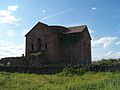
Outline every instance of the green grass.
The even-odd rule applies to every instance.
[[[45,75],[29,74],[11,73],[4,72],[0,72],[0,90],[120,90],[120,73],[103,72],[99,73],[92,72],[88,72],[83,75],[80,76],[80,75],[67,76],[62,73],[51,75]]]

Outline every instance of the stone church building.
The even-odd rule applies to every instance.
[[[47,61],[54,64],[58,64],[62,62],[67,64],[78,65],[87,65],[91,63],[91,38],[90,34],[86,25],[78,26],[69,27],[57,26],[49,26],[46,24],[39,22],[25,35],[26,39],[26,57],[34,53],[38,53],[39,52],[44,53],[45,56]],[[41,58],[40,60],[42,60]]]

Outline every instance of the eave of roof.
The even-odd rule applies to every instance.
[[[64,34],[74,34],[83,32],[85,29],[86,27],[87,29],[88,34],[90,38],[91,39],[92,39],[88,30],[87,25],[84,25],[80,26],[68,27],[68,31],[63,33]]]
[[[64,34],[77,33],[82,32],[83,31],[85,27],[88,27],[85,25],[81,25],[83,26],[80,26],[68,27],[68,31],[66,32],[64,32]]]

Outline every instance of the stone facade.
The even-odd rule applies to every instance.
[[[45,52],[46,59],[53,64],[58,64],[62,62],[67,63],[65,64],[80,65],[87,65],[91,63],[91,38],[88,29],[86,25],[80,26],[71,27],[55,26],[49,26],[46,24],[39,22],[25,35],[26,39],[26,57],[32,54],[33,53],[41,52]],[[38,60],[37,62],[39,62]]]
[[[26,61],[25,57],[5,57],[7,58],[2,58],[0,61],[0,63],[3,67],[4,65],[11,66],[22,66],[26,65]]]

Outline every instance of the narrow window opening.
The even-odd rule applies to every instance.
[[[45,43],[45,48],[47,51],[47,43]]]
[[[32,52],[34,49],[34,45],[32,43]]]
[[[41,50],[41,39],[40,38],[37,40],[38,44],[38,50]]]

